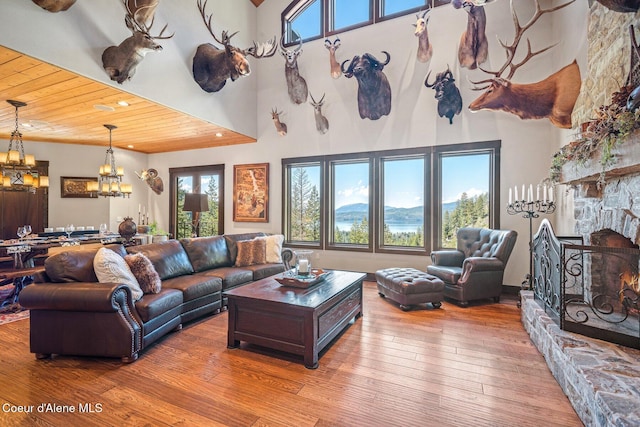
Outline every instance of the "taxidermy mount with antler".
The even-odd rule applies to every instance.
[[[298,38],[299,42],[298,46],[293,49],[286,49],[284,45],[284,37],[280,38],[281,53],[285,60],[285,75],[289,97],[294,104],[301,104],[306,102],[308,94],[308,87],[305,79],[300,75],[297,60],[302,51],[302,40],[298,34],[293,30],[293,35]]]
[[[330,57],[330,73],[332,78],[336,79],[340,77],[341,75],[340,65],[335,56],[336,50],[340,47],[341,43],[340,39],[336,37],[336,39],[332,42],[328,38],[324,41],[326,49],[330,50],[329,51]]]
[[[311,104],[314,109],[314,116],[315,120],[316,128],[320,134],[324,134],[328,131],[329,127],[329,123],[327,118],[323,115],[321,109],[324,103],[325,94],[324,93],[317,103],[310,92]]]
[[[277,107],[272,109],[271,114],[277,133],[281,136],[285,136],[287,133],[287,127],[286,123],[281,122],[280,119],[280,114],[282,114],[282,111],[278,112]]]
[[[462,100],[460,92],[455,84],[455,80],[452,73],[448,67],[446,71],[437,74],[434,84],[429,84],[428,82],[431,71],[427,74],[424,84],[428,88],[433,88],[435,91],[435,98],[438,102],[437,108],[439,116],[448,118],[450,124],[452,124],[454,116],[459,114],[462,110]]]
[[[429,41],[427,26],[429,20],[431,9],[426,9],[421,15],[416,13],[416,21],[413,25],[415,28],[414,36],[418,37],[418,41],[417,60],[420,62],[427,62],[431,59],[433,52],[433,48]]]
[[[486,73],[493,75],[492,78],[479,81],[472,81],[473,85],[488,84],[482,87],[477,87],[473,89],[486,91],[469,105],[470,111],[478,111],[484,109],[505,111],[516,115],[522,119],[536,119],[547,118],[556,126],[562,128],[571,128],[571,114],[580,91],[581,81],[579,68],[575,60],[570,64],[543,80],[535,83],[527,84],[519,84],[511,82],[512,77],[519,68],[532,58],[550,49],[554,45],[532,52],[530,40],[527,40],[527,55],[522,61],[514,64],[514,57],[519,43],[524,33],[543,15],[564,8],[576,0],[546,9],[541,9],[539,1],[535,0],[535,12],[532,18],[522,26],[513,7],[513,0],[511,0],[511,9],[515,30],[514,40],[510,44],[500,41],[507,54],[507,59],[498,71],[490,71],[480,68]],[[503,77],[508,68],[508,74]]]
[[[153,25],[153,18],[148,25],[140,19],[143,10],[147,8],[156,7],[151,5],[133,10],[129,7],[127,0],[121,0],[126,10],[125,24],[132,31],[133,35],[126,39],[119,46],[110,46],[103,52],[102,57],[103,67],[107,72],[111,79],[121,84],[125,81],[131,79],[135,73],[137,67],[147,53],[153,51],[161,51],[163,47],[154,41],[160,39],[170,39],[174,34],[167,36],[162,36],[168,25],[165,25],[158,36],[152,36],[150,32]]]
[[[224,29],[219,39],[215,34],[212,27],[212,17],[205,13],[207,1],[198,0],[197,5],[206,27],[213,38],[222,48],[213,45],[209,43],[199,45],[194,56],[192,69],[194,79],[205,92],[217,92],[225,86],[227,79],[234,81],[243,76],[248,76],[251,72],[247,56],[252,56],[258,59],[270,57],[274,55],[277,49],[275,35],[272,40],[259,44],[254,41],[253,46],[246,49],[241,49],[231,45],[231,39],[237,32],[230,34]]]
[[[383,71],[384,67],[390,62],[390,56],[388,52],[382,51],[386,58],[384,62],[380,61],[368,52],[361,56],[355,56],[345,69],[345,65],[349,60],[344,61],[341,65],[341,69],[346,78],[350,78],[355,76],[358,83],[358,109],[361,118],[375,120],[390,113],[391,109],[391,88],[387,78]]]
[[[467,26],[465,31],[462,35],[459,43],[458,56],[459,62],[461,66],[471,69],[476,69],[478,65],[486,61],[488,53],[488,42],[485,34],[486,22],[486,16],[484,6],[486,2],[481,5],[476,5],[474,2],[466,0],[452,0],[451,4],[457,9],[462,8],[467,12]]]
[[[157,194],[160,195],[163,191],[164,187],[162,178],[159,175],[157,169],[150,168],[146,170],[142,170],[139,174],[136,170],[135,172],[139,179],[145,181],[150,188]]]

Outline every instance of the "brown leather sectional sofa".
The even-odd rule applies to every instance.
[[[132,246],[112,245],[108,247],[123,256],[127,253],[142,252],[150,259],[162,281],[162,290],[156,294],[146,294],[134,303],[128,286],[117,283],[99,283],[93,268],[93,260],[99,248],[63,252],[50,256],[45,262],[46,273],[43,281],[27,286],[20,294],[20,305],[30,310],[30,350],[38,358],[47,358],[54,354],[109,357],[120,357],[125,363],[137,360],[139,352],[169,332],[180,329],[184,323],[208,314],[217,313],[226,305],[223,291],[284,271],[292,257],[292,251],[285,248],[282,252],[283,263],[253,265],[246,267],[234,267],[237,251],[237,242],[265,235],[264,233],[248,233],[165,241],[146,245]]]

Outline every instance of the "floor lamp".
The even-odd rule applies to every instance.
[[[200,213],[208,211],[209,208],[208,203],[208,194],[188,193],[185,196],[183,211],[192,212],[192,237],[198,237],[199,231],[199,227]]]

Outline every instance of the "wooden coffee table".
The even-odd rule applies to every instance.
[[[276,275],[224,292],[228,299],[228,348],[237,348],[242,341],[293,354],[303,356],[305,368],[314,369],[318,367],[318,355],[349,323],[353,319],[362,316],[362,284],[366,274],[360,273],[334,270],[322,281],[305,289],[283,286],[275,280]]]

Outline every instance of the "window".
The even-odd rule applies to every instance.
[[[210,236],[224,233],[223,203],[224,199],[223,191],[224,187],[224,165],[216,165],[212,166],[205,166],[170,169],[170,206],[171,212],[170,225],[171,231],[176,238],[192,237],[194,231],[200,236]],[[208,210],[199,214],[199,219],[196,230],[194,230],[194,213],[183,210],[185,193],[197,193],[208,194]]]
[[[498,159],[493,147],[485,150],[439,153],[437,169],[439,170],[438,189],[438,221],[440,225],[438,243],[439,248],[455,248],[457,243],[456,234],[459,228],[466,227],[485,227],[494,228],[494,207],[491,202],[495,197],[494,193]]]
[[[308,41],[389,19],[424,10],[428,7],[436,7],[449,4],[451,0],[294,0],[282,13],[282,32],[285,36],[285,44],[288,45],[298,41],[294,31],[304,40]]]
[[[371,240],[371,217],[370,212],[372,204],[371,199],[370,185],[371,173],[370,160],[366,158],[355,160],[338,160],[330,162],[331,188],[330,220],[332,232],[330,240],[330,246],[350,246],[354,248],[369,248]]]
[[[302,159],[283,159],[283,184],[285,188],[283,202],[285,241],[288,246],[311,246],[322,249],[349,250],[392,253],[425,254],[433,248],[451,247],[455,242],[455,233],[459,227],[468,226],[499,228],[499,198],[495,190],[499,187],[499,163],[500,141],[339,155]]]
[[[425,216],[425,189],[427,182],[425,155],[409,156],[382,158],[380,162],[380,173],[382,182],[381,204],[380,202],[381,211],[380,216],[383,224],[382,235],[380,239],[381,246],[389,248],[398,247],[410,247],[419,248],[424,246]]]
[[[287,185],[285,201],[286,222],[285,227],[288,242],[307,244],[317,247],[320,243],[322,234],[320,221],[321,213],[320,195],[321,191],[321,165],[317,162],[301,164],[291,164],[284,168],[287,177],[283,182]]]

